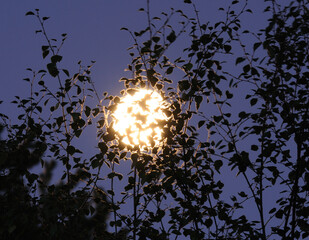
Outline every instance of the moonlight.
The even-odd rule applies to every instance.
[[[114,121],[113,128],[118,134],[122,142],[127,145],[134,146],[138,146],[142,149],[149,147],[159,146],[162,139],[162,124],[167,120],[167,116],[163,113],[167,106],[167,102],[164,101],[162,97],[158,92],[147,89],[138,89],[133,95],[128,94],[123,97],[117,105],[117,107],[113,115]]]

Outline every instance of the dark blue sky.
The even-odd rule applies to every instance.
[[[99,92],[107,91],[115,94],[119,92],[123,85],[117,81],[124,75],[124,70],[130,61],[129,55],[126,49],[131,46],[132,40],[127,32],[120,31],[121,26],[134,30],[141,30],[147,24],[145,15],[136,10],[146,6],[146,0],[113,0],[96,0],[88,1],[76,0],[72,1],[66,0],[59,0],[49,1],[35,0],[21,1],[13,0],[11,1],[3,1],[0,11],[0,56],[1,83],[0,94],[2,100],[10,101],[12,97],[23,93],[27,94],[27,84],[20,80],[30,75],[25,69],[29,67],[38,70],[45,66],[47,62],[41,59],[41,46],[45,43],[42,35],[33,33],[39,28],[39,24],[35,17],[31,16],[26,17],[25,13],[36,8],[40,9],[41,16],[46,16],[50,17],[46,24],[46,28],[50,37],[60,39],[61,33],[68,33],[68,38],[62,50],[64,66],[72,71],[77,70],[77,62],[81,59],[86,66],[92,59],[96,61],[93,71],[93,79]],[[196,0],[202,21],[215,21],[223,16],[217,11],[219,1],[209,0]],[[151,8],[152,16],[159,15],[161,11],[169,12],[170,7],[183,9],[189,15],[193,13],[192,9],[179,0],[156,0],[151,2]],[[251,28],[260,29],[265,23],[265,19],[260,14],[263,8],[263,2],[250,0],[251,7],[257,14],[251,16],[247,14],[244,24]],[[4,106],[0,106],[1,111]]]
[[[68,37],[60,53],[64,57],[60,67],[68,69],[72,74],[78,71],[77,61],[81,60],[84,65],[89,65],[91,60],[97,61],[92,69],[92,78],[99,93],[107,92],[114,95],[118,95],[124,85],[118,81],[122,76],[127,76],[124,70],[131,61],[127,48],[132,46],[133,40],[126,31],[121,31],[121,27],[126,27],[133,31],[139,31],[147,27],[147,19],[145,14],[138,11],[139,8],[146,8],[146,0],[93,0],[89,1],[77,0],[60,0],[46,1],[38,0],[20,1],[15,0],[11,1],[5,1],[0,9],[0,57],[1,84],[0,93],[0,100],[5,101],[0,106],[0,112],[4,112],[13,118],[16,117],[16,109],[9,104],[16,95],[28,97],[30,93],[29,84],[21,79],[26,78],[31,78],[31,73],[25,70],[30,67],[35,70],[46,69],[46,65],[49,61],[48,57],[43,61],[41,47],[47,44],[42,34],[34,34],[40,28],[38,20],[33,16],[25,16],[26,12],[40,9],[40,15],[50,17],[46,22],[45,26],[49,37],[61,40],[61,33],[67,33]],[[202,22],[215,22],[224,19],[225,15],[217,10],[221,5],[216,0],[197,0],[195,2]],[[171,6],[175,9],[181,9],[189,16],[194,16],[194,12],[190,5],[184,3],[180,0],[153,0],[149,2],[152,17],[159,16],[162,11],[169,13]],[[260,16],[264,5],[259,5],[256,1],[250,0],[251,8],[256,14],[245,14],[243,24],[245,28],[256,29],[262,28],[266,19]],[[182,53],[182,49],[190,45],[189,38],[177,42],[175,47],[171,48],[168,53],[171,59],[177,59]],[[46,79],[50,87],[57,80],[49,76]],[[233,70],[234,64],[230,63],[226,66]],[[224,8],[228,5],[222,1]],[[180,79],[172,79],[176,82]]]
[[[119,94],[123,86],[118,80],[125,75],[124,70],[131,60],[126,49],[132,45],[132,40],[127,32],[119,30],[122,26],[134,30],[141,30],[147,25],[146,16],[137,10],[142,7],[146,8],[146,0],[55,0],[51,1],[35,0],[20,1],[16,0],[2,1],[0,11],[0,68],[1,76],[0,99],[6,102],[0,106],[0,112],[6,113],[14,119],[15,111],[8,103],[17,95],[28,96],[30,91],[27,83],[21,79],[29,77],[29,73],[25,69],[29,67],[38,70],[44,68],[48,62],[42,59],[41,45],[46,45],[43,36],[39,34],[35,34],[35,30],[39,29],[39,24],[36,18],[32,16],[25,16],[26,11],[32,11],[36,8],[40,9],[41,16],[51,17],[46,23],[46,30],[51,38],[60,38],[61,33],[68,33],[68,38],[60,55],[64,56],[62,65],[73,73],[78,70],[77,62],[81,60],[86,66],[92,60],[96,61],[92,73],[92,78],[99,93],[108,92],[112,94]],[[247,14],[242,18],[244,27],[255,30],[265,27],[267,18],[262,13],[264,6],[264,1],[248,0],[254,15]],[[205,0],[196,0],[195,2],[200,13],[201,20],[214,22],[223,17],[217,10],[219,1],[224,5],[231,1]],[[161,11],[169,12],[170,7],[183,10],[191,16],[194,12],[180,0],[151,0],[151,8],[152,16],[159,15]],[[235,179],[227,185],[227,191],[232,192],[236,183],[242,179]],[[177,56],[182,49],[175,48],[170,52],[170,56]],[[229,68],[233,68],[233,62]],[[96,141],[95,137],[92,141]]]

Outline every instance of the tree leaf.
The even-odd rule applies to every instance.
[[[256,51],[256,50],[260,45],[261,47],[262,42],[256,42],[258,43],[254,43],[253,50]]]
[[[256,98],[252,98],[250,101],[250,105],[253,106],[257,103],[258,99]]]
[[[198,122],[198,128],[200,128],[204,125],[206,121],[204,120],[202,120]]]
[[[57,68],[55,63],[49,63],[48,65],[47,63],[47,68],[49,73],[52,77],[56,77],[59,73],[58,69]]]
[[[229,53],[232,47],[229,45],[224,45],[224,49],[226,53]]]
[[[236,65],[246,60],[244,59],[246,58],[240,57],[239,56],[236,60],[235,66]]]
[[[60,62],[62,60],[62,56],[56,55],[55,55],[51,57],[51,62],[54,63]]]
[[[108,147],[106,143],[104,142],[99,142],[98,145],[99,149],[100,149],[102,154],[106,154],[106,153],[108,149]]]
[[[45,52],[44,50],[42,54],[43,58],[43,59],[47,58],[45,57],[48,56],[49,52],[49,50],[46,50]]]
[[[176,36],[175,31],[173,31],[167,36],[167,40],[171,43],[175,41],[176,40]]]
[[[196,96],[195,98],[196,106],[197,111],[198,110],[203,99],[203,97],[201,96]]]
[[[68,78],[70,76],[69,71],[65,69],[62,69],[62,70],[66,75]]]
[[[91,112],[91,108],[87,106],[85,107],[85,111],[84,111],[86,116],[89,117]]]
[[[174,67],[169,67],[166,71],[167,76],[168,75],[172,73],[174,69]]]
[[[27,16],[31,15],[35,15],[32,11],[28,11],[25,15]]]

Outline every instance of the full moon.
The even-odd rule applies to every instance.
[[[146,89],[138,89],[133,95],[128,94],[121,98],[113,114],[114,122],[113,127],[120,137],[121,141],[126,145],[137,146],[141,148],[158,146],[162,137],[162,128],[159,123],[161,120],[168,120],[162,109],[167,108],[167,104],[158,92]]]

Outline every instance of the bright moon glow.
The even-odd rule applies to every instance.
[[[117,107],[113,115],[115,121],[113,127],[116,132],[122,137],[122,142],[130,146],[139,145],[141,148],[153,146],[157,146],[162,138],[162,127],[159,126],[159,122],[163,120],[167,120],[167,118],[163,111],[167,104],[158,92],[145,89],[139,89],[132,95],[129,94],[123,97],[117,105]]]

